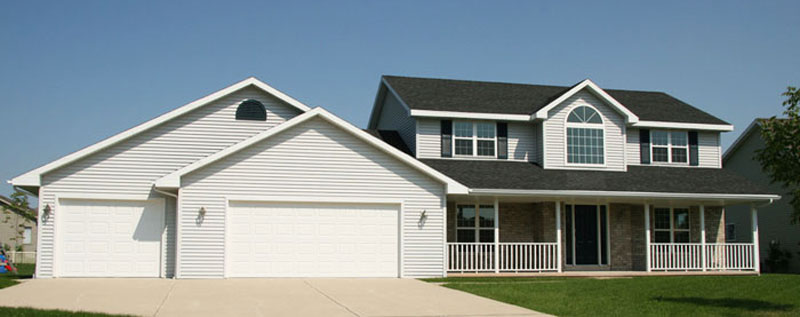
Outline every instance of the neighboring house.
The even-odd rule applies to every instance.
[[[759,270],[754,245],[725,245],[723,207],[733,204],[765,202],[780,197],[720,168],[719,132],[732,131],[731,125],[663,93],[603,90],[587,80],[571,88],[392,77],[383,78],[366,132],[320,108],[310,108],[252,77],[13,179],[11,184],[39,194],[41,223],[36,277],[131,276],[194,278],[343,276],[348,277],[431,277],[456,272],[531,272],[572,270]]]
[[[26,252],[35,252],[37,244],[36,236],[37,232],[37,226],[36,219],[33,215],[37,214],[35,210],[31,210],[26,214],[13,207],[13,201],[7,197],[0,195],[0,246],[8,246],[7,251],[15,251],[20,250]]]
[[[774,241],[780,243],[780,248],[792,252],[788,268],[791,272],[800,272],[800,225],[791,223],[791,217],[793,210],[790,204],[790,199],[786,198],[762,207],[757,220],[760,230],[760,249],[762,264],[767,259],[770,243]],[[764,142],[761,136],[761,119],[755,119],[723,155],[723,165],[724,169],[733,171],[743,176],[753,183],[758,184],[776,193],[786,193],[785,189],[778,183],[772,183],[770,177],[762,170],[761,165],[755,157],[755,151],[764,147]],[[727,239],[731,242],[752,242],[752,235],[749,229],[751,227],[752,219],[747,206],[730,206],[726,212]]]

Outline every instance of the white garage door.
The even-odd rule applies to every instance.
[[[232,277],[398,277],[398,205],[297,204],[280,204],[232,202],[229,210],[226,240],[226,275]]]
[[[56,260],[58,276],[67,277],[156,277],[160,276],[161,239],[164,228],[164,200],[137,201],[84,200],[60,199],[60,208],[56,212],[57,255]]]

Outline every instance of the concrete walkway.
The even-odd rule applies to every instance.
[[[130,279],[41,279],[27,281],[19,285],[0,290],[0,306],[25,307],[153,316],[388,316],[543,316],[534,311],[412,279],[232,279],[210,280]]]

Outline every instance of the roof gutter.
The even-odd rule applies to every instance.
[[[545,197],[589,197],[620,198],[639,198],[662,199],[721,199],[751,201],[769,200],[771,202],[781,198],[781,195],[761,194],[724,194],[702,193],[684,193],[662,192],[642,192],[620,191],[601,191],[567,190],[526,190],[504,189],[469,189],[470,195],[487,195],[510,196]]]

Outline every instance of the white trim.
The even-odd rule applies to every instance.
[[[409,114],[413,117],[422,117],[445,118],[467,119],[488,120],[517,121],[529,122],[534,118],[531,115],[523,114],[513,114],[491,113],[467,112],[447,111],[429,110],[411,109]]]
[[[689,131],[684,130],[666,129],[649,129],[650,161],[652,165],[685,166],[690,166],[691,157],[689,139]],[[685,149],[686,153],[686,162],[674,162],[672,148]],[[686,138],[686,144],[682,146],[673,145],[672,136],[673,131],[685,134]],[[667,161],[655,161],[653,148],[667,148]],[[667,145],[656,145],[653,140],[655,140],[653,136],[654,132],[663,132],[667,134]],[[699,156],[698,161],[699,163]]]
[[[645,202],[644,207],[644,220],[645,232],[646,266],[646,271],[651,272],[651,239],[650,216],[650,204]]]
[[[619,191],[599,191],[577,190],[526,190],[504,189],[474,189],[469,189],[469,194],[512,196],[532,196],[555,197],[604,197],[627,198],[662,198],[685,199],[713,199],[768,200],[780,199],[781,195],[759,194],[725,194],[703,193],[685,193],[663,192],[641,192]]]
[[[578,104],[569,109],[565,117],[564,122],[563,140],[564,148],[564,166],[572,168],[578,167],[581,168],[603,168],[607,167],[606,151],[607,147],[607,135],[605,127],[606,120],[602,115],[598,109],[591,105],[587,104]],[[569,163],[569,148],[568,129],[573,128],[592,130],[598,130],[602,131],[603,150],[602,157],[603,161],[601,164],[587,163]],[[601,123],[585,123],[587,122],[579,123],[569,122],[569,118],[573,111],[580,107],[587,107],[595,111],[596,115],[601,118]]]
[[[398,247],[397,252],[398,262],[397,273],[397,277],[401,278],[405,278],[404,267],[404,239],[405,201],[401,199],[361,198],[355,202],[353,198],[333,197],[297,196],[270,196],[230,195],[225,197],[225,202],[224,231],[223,235],[225,250],[230,250],[228,235],[230,231],[229,228],[230,206],[231,202],[283,203],[320,203],[362,205],[386,205],[397,206],[398,227],[397,242]],[[223,278],[227,278],[230,276],[228,255],[227,251],[223,251]]]
[[[276,127],[267,130],[216,153],[193,163],[155,181],[155,186],[161,188],[180,188],[180,177],[248,147],[252,145],[307,121],[312,118],[319,117],[336,126],[350,133],[363,141],[408,164],[420,171],[443,183],[447,184],[447,194],[468,194],[467,187],[408,155],[366,132],[341,119],[321,108],[317,107],[303,114],[297,116]]]
[[[497,159],[498,149],[497,122],[491,121],[469,120],[454,120],[452,123],[452,135],[451,150],[452,158],[483,159]],[[471,140],[472,146],[472,155],[462,154],[456,154],[456,140],[467,140],[467,139]],[[489,140],[493,141],[494,146],[493,155],[478,155],[478,141],[489,141]],[[456,136],[455,127],[457,123],[467,123],[472,125],[472,132],[470,137],[466,137]],[[482,138],[478,136],[478,124],[486,124],[493,125],[494,129],[494,138]]]
[[[714,124],[692,123],[671,122],[653,121],[639,121],[631,125],[634,127],[641,128],[653,128],[676,129],[698,130],[713,131],[725,132],[729,132],[734,130],[734,126],[727,124]]]
[[[634,124],[639,122],[639,118],[633,113],[599,87],[589,79],[586,79],[573,87],[565,93],[536,112],[534,117],[537,119],[548,119],[548,112],[566,100],[585,88],[589,88],[593,93],[612,106],[614,109],[623,114],[628,124]]]
[[[178,192],[178,196],[176,204],[176,214],[175,229],[176,233],[175,240],[175,259],[174,278],[181,278],[181,250],[182,234],[181,215],[183,202],[182,201],[183,196],[179,194],[181,190],[179,187]]]
[[[57,160],[13,178],[9,182],[15,186],[41,186],[41,175],[61,167],[92,154],[175,118],[239,90],[249,86],[254,86],[276,97],[302,111],[309,111],[309,107],[270,86],[254,77],[250,77],[246,79],[190,103],[168,112],[146,122],[101,141],[65,156]]]

